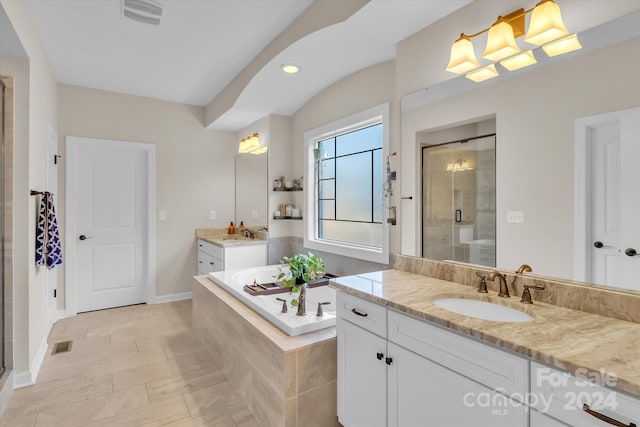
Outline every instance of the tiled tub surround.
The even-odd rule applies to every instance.
[[[332,283],[339,289],[362,298],[370,300],[419,318],[439,324],[461,333],[529,357],[539,362],[572,372],[583,367],[596,374],[602,369],[617,376],[616,389],[640,397],[640,324],[541,302],[544,291],[535,293],[533,306],[520,303],[519,294],[525,279],[520,276],[517,281],[517,290],[509,299],[497,297],[497,289],[489,282],[490,294],[479,294],[474,287],[452,282],[456,280],[476,285],[478,280],[470,278],[476,269],[404,256],[394,256],[394,265],[421,273],[417,274],[396,269],[333,279]],[[456,314],[434,305],[433,301],[442,297],[478,298],[505,305],[524,311],[534,317],[534,321],[521,323],[508,323],[483,320]],[[559,288],[555,298],[566,298],[562,292],[569,292]],[[428,276],[442,274],[448,281]],[[513,275],[507,279],[512,291]],[[579,289],[572,294],[583,297]]]
[[[252,412],[264,427],[325,427],[338,426],[336,406],[336,344],[335,327],[294,337],[288,336],[219,287],[205,275],[193,278],[193,323],[195,333],[204,343],[212,358],[222,369]]]

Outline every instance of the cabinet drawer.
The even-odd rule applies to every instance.
[[[202,251],[198,251],[198,274],[206,274],[210,272],[222,271],[224,269],[224,265],[223,261],[217,258],[205,253]]]
[[[386,307],[351,295],[341,291],[337,291],[337,315],[342,319],[346,320],[382,337],[387,337],[387,311]]]
[[[444,366],[480,383],[494,390],[501,389],[507,396],[517,392],[523,397],[528,389],[528,360],[456,334],[421,320],[390,310],[388,314],[389,330],[388,339],[418,354]]]
[[[224,261],[224,250],[223,248],[210,243],[200,239],[198,241],[198,251],[202,251],[219,259]]]
[[[585,427],[605,427],[611,425],[583,411],[583,404],[588,404],[592,410],[628,425],[632,422],[640,426],[640,400],[629,396],[613,389],[597,385],[587,380],[587,372],[579,372],[583,377],[575,376],[568,372],[549,367],[536,362],[531,362],[531,388],[532,396],[536,398],[532,402],[536,409],[570,425]],[[603,384],[606,378],[601,378]],[[615,383],[615,378],[610,379]]]

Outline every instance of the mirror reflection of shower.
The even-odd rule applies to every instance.
[[[495,238],[496,230],[496,197],[495,164],[496,142],[495,132],[451,141],[430,144],[423,142],[422,151],[422,256],[428,259],[457,261],[486,266],[495,266],[496,252]],[[437,141],[442,131],[420,135],[422,141]]]

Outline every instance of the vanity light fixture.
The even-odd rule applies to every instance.
[[[552,0],[541,0],[531,9],[527,10],[521,8],[498,18],[490,27],[470,35],[462,33],[452,46],[449,61],[446,70],[458,74],[467,73],[466,77],[477,82],[483,81],[499,75],[494,65],[497,61],[508,70],[513,71],[533,64],[537,62],[531,49],[523,53],[515,40],[525,35],[525,16],[531,12],[529,28],[524,38],[524,42],[540,46],[550,56],[560,55],[581,48],[575,34],[569,37],[575,38],[575,42],[567,38],[567,42],[560,42],[569,33],[563,22],[559,6]],[[486,46],[482,56],[493,63],[479,69],[480,64],[476,58],[472,39],[484,33],[488,33]]]
[[[502,60],[500,63],[503,67],[510,71],[514,71],[521,68],[537,63],[535,56],[533,54],[532,50],[529,50],[516,55]]]
[[[261,154],[267,151],[267,146],[261,144],[258,133],[254,133],[254,134],[245,138],[240,141],[238,149],[238,153],[241,154],[251,153],[252,154]]]
[[[454,172],[458,172],[470,170],[474,170],[473,169],[468,163],[466,160],[460,160],[456,162],[450,162],[447,164],[446,171]]]
[[[282,64],[281,67],[282,71],[288,74],[295,74],[299,72],[300,68],[297,66],[293,64]]]
[[[492,64],[476,69],[466,74],[466,77],[471,80],[477,82],[481,82],[498,76],[499,74],[494,64]]]
[[[551,42],[542,46],[542,48],[548,56],[552,57],[580,49],[582,47],[578,39],[576,34],[573,34]]]

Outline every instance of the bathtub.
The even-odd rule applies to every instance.
[[[336,322],[336,290],[330,286],[324,286],[307,289],[306,310],[306,316],[296,316],[297,307],[291,307],[290,301],[294,298],[294,294],[287,293],[253,296],[243,290],[243,285],[252,284],[254,280],[261,284],[274,282],[279,270],[280,265],[265,266],[208,273],[209,277],[218,285],[287,334],[291,336],[295,336],[334,326]],[[324,316],[316,316],[318,302],[331,302],[323,307]],[[282,302],[276,300],[277,297],[286,299],[288,303],[288,313],[281,313]],[[295,293],[295,298],[300,294]]]

